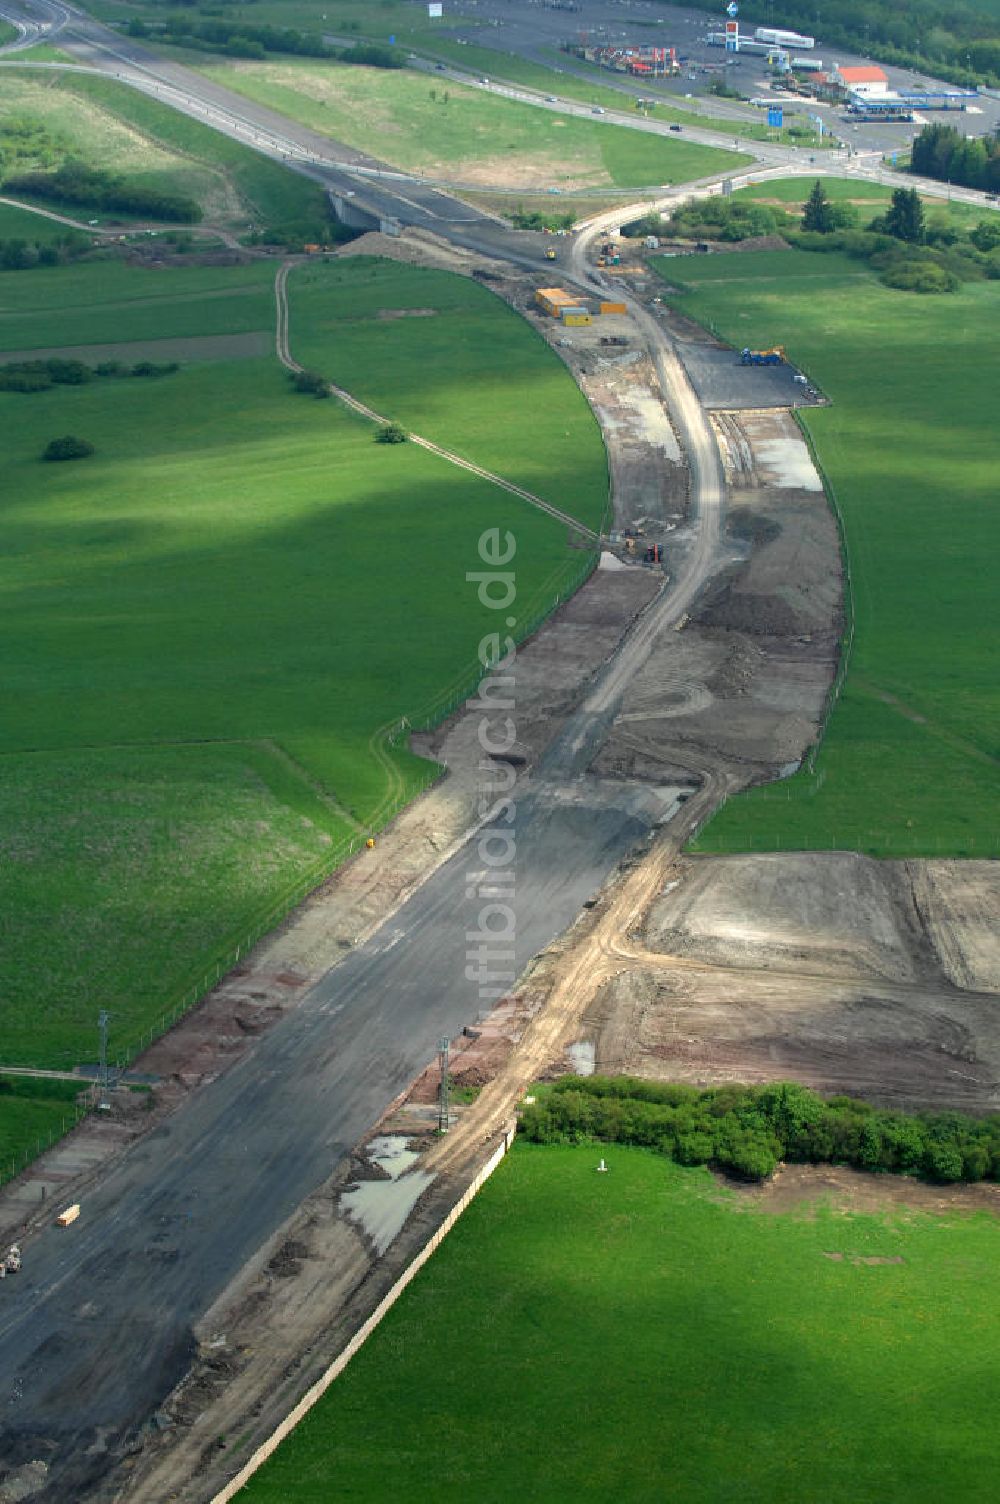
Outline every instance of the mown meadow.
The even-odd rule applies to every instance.
[[[1000,536],[995,482],[998,453],[994,395],[1000,387],[1000,283],[968,281],[954,294],[924,298],[882,286],[864,264],[841,255],[790,251],[737,253],[658,262],[661,273],[679,290],[670,301],[738,347],[780,344],[831,401],[801,416],[843,518],[855,628],[845,682],[814,764],[778,786],[759,788],[729,802],[697,839],[700,851],[827,847],[855,848],[879,856],[995,854],[1000,817],[995,559]]]
[[[25,357],[33,348],[110,343],[148,359],[159,337],[192,342],[192,359],[153,380],[106,376],[32,393],[0,392],[6,467],[0,595],[6,710],[0,729],[0,902],[4,915],[1,1058],[12,1063],[67,1066],[95,1058],[97,1009],[111,1011],[112,1054],[126,1051],[180,1003],[194,998],[234,954],[436,773],[408,751],[401,723],[431,719],[474,685],[479,638],[496,625],[465,575],[481,566],[477,540],[488,527],[508,528],[517,536],[517,631],[525,631],[590,567],[590,554],[568,546],[566,528],[515,497],[411,444],[378,445],[374,426],[332,401],[297,395],[274,356],[211,359],[211,338],[274,329],[273,266],[145,268],[103,261],[0,275],[0,349]],[[392,413],[446,441],[463,429],[465,453],[541,490],[586,521],[600,518],[607,494],[606,462],[595,422],[569,375],[516,315],[473,283],[439,274],[353,262],[326,285],[311,266],[291,282],[292,348],[362,395],[392,396]],[[502,403],[460,336],[464,319],[500,352],[514,397]],[[403,400],[404,376],[416,393],[422,355],[407,339],[410,328],[432,330],[435,400],[422,409]],[[92,444],[92,457],[72,463],[43,464],[46,443],[68,432]],[[440,317],[378,319],[378,306],[440,306]],[[547,432],[554,452],[546,466],[531,459]],[[357,342],[362,309],[381,338]]]
[[[344,1373],[239,1495],[242,1504],[325,1504],[332,1492],[353,1500],[484,1500],[680,1501],[791,1500],[811,1504],[934,1504],[944,1495],[967,1504],[987,1504],[995,1492],[998,1441],[983,1419],[1000,1401],[1000,1380],[988,1356],[999,1335],[996,1305],[984,1296],[1000,1247],[1000,1221],[994,1214],[925,1213],[901,1205],[884,1214],[857,1214],[814,1198],[780,1214],[719,1184],[706,1170],[672,1166],[647,1150],[606,1146],[607,1174],[595,1174],[602,1147],[518,1144]]]

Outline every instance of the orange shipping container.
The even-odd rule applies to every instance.
[[[619,302],[600,302],[600,314],[623,314],[627,313],[627,308],[626,304]]]
[[[575,306],[577,300],[560,288],[543,288],[536,291],[535,300],[547,313],[554,317],[558,317],[562,309],[568,306]]]

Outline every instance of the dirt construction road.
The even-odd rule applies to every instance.
[[[0,1288],[0,1366],[5,1422],[0,1448],[0,1468],[11,1470],[40,1457],[47,1461],[46,1483],[37,1501],[83,1499],[99,1487],[113,1458],[180,1378],[192,1356],[192,1327],[258,1247],[328,1175],[384,1107],[422,1068],[440,1036],[459,1033],[483,1005],[475,982],[466,975],[468,941],[483,905],[476,892],[486,860],[479,835],[434,874],[366,943],[353,952],[239,1062],[133,1149],[88,1197],[82,1217],[71,1229],[48,1228],[32,1240],[24,1274]],[[683,420],[698,460],[691,470],[695,542],[685,568],[649,605],[592,682],[588,697],[516,798],[517,924],[512,976],[571,924],[617,862],[674,809],[672,789],[586,776],[629,683],[664,630],[681,617],[704,585],[718,556],[723,484],[712,433],[691,397]],[[642,880],[643,902],[656,891],[651,873]],[[678,390],[689,393],[678,367]]]
[[[633,301],[632,321],[664,398],[689,460],[690,504],[683,540],[671,551],[671,576],[591,677],[562,730],[518,784],[514,825],[502,814],[475,833],[230,1069],[192,1096],[181,1111],[132,1148],[86,1199],[82,1218],[70,1229],[47,1228],[30,1242],[24,1274],[0,1287],[0,1399],[4,1408],[0,1477],[40,1458],[46,1465],[34,1504],[104,1498],[116,1463],[189,1366],[198,1322],[301,1201],[330,1177],[387,1104],[431,1059],[437,1040],[475,1021],[483,1002],[467,953],[481,918],[485,837],[515,835],[517,926],[505,972],[528,971],[528,985],[545,995],[516,1050],[456,1133],[428,1155],[427,1169],[443,1175],[493,1133],[534,1073],[558,1061],[566,1043],[590,1029],[603,1062],[606,1029],[643,1046],[643,1005],[661,984],[675,997],[705,974],[715,988],[716,1018],[730,978],[750,996],[760,969],[743,959],[735,970],[682,934],[665,938],[683,842],[726,792],[805,751],[832,665],[828,649],[812,668],[806,714],[775,693],[773,663],[804,662],[816,636],[834,639],[837,598],[835,538],[822,607],[776,590],[777,565],[823,503],[807,488],[779,506],[765,496],[741,505],[743,537],[723,535],[725,479],[716,439],[661,324]],[[718,751],[719,723],[735,705],[752,706],[761,680],[766,689],[753,759],[742,762],[738,743]],[[891,994],[939,996],[923,971],[915,980],[855,975],[850,984]],[[662,665],[687,660],[692,686],[679,716]],[[639,776],[599,776],[607,746],[636,757]],[[986,965],[949,924],[951,971]],[[638,1067],[676,1075],[680,1051],[665,1055],[657,1038]],[[802,985],[808,963],[792,977],[763,978],[773,997]],[[692,908],[688,931],[730,923],[719,904],[702,924]],[[607,1021],[583,1023],[597,991]],[[652,909],[660,928],[642,931]]]

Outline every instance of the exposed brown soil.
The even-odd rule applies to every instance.
[[[988,925],[998,902],[991,871],[972,882],[942,864],[906,864],[882,877],[808,858],[804,867],[747,868],[680,856],[685,842],[724,794],[796,763],[814,739],[836,658],[840,587],[836,530],[791,430],[726,427],[731,503],[728,570],[677,631],[666,632],[630,685],[594,772],[690,787],[680,814],[614,876],[572,929],[544,954],[478,1033],[453,1042],[452,1080],[481,1090],[445,1139],[434,1141],[436,1074],[433,1063],[385,1126],[423,1145],[422,1167],[435,1177],[384,1258],[338,1208],[340,1192],[365,1169],[350,1160],[259,1253],[199,1327],[200,1359],[165,1409],[120,1498],[202,1500],[338,1351],[461,1190],[531,1079],[565,1068],[565,1046],[577,1039],[593,1043],[597,1069],[696,1081],[791,1078],[888,1101],[980,1105],[996,1101],[1000,1046],[994,1046],[998,958]],[[344,867],[141,1063],[167,1080],[152,1118],[231,1062],[356,941],[380,923],[469,829],[479,814],[479,716],[461,711],[414,746],[447,763],[448,777],[401,815],[375,847]],[[579,376],[607,430],[619,527],[645,519],[679,563],[686,547],[686,478],[638,332],[621,325],[624,348],[599,345],[611,322],[556,347]],[[518,756],[532,766],[663,577],[623,560],[623,568],[600,571],[518,655]],[[366,236],[344,250],[480,273],[516,306],[526,307],[534,283],[417,232],[398,237]],[[796,1172],[786,1171],[759,1195],[792,1203]],[[557,325],[538,323],[553,342],[563,337]]]
[[[695,778],[708,767],[725,774],[730,790],[772,778],[798,763],[816,736],[838,655],[841,583],[836,529],[821,490],[781,484],[782,473],[758,463],[759,438],[743,432],[737,415],[724,416],[730,440],[724,449],[731,490],[728,530],[732,562],[707,591],[683,629],[657,644],[646,666],[630,686],[613,733],[601,753],[597,768],[622,776]],[[782,443],[786,476],[802,481],[811,469],[805,445],[797,431],[768,434],[767,447]],[[674,552],[687,546],[683,526],[666,539],[667,568]]]
[[[808,1215],[820,1205],[845,1213],[883,1213],[889,1210],[943,1216],[987,1211],[1000,1216],[1000,1186],[988,1183],[950,1187],[935,1186],[900,1176],[867,1174],[844,1167],[783,1164],[769,1181],[751,1186],[723,1179],[727,1190],[734,1191],[741,1200],[765,1212],[779,1214],[791,1212]],[[827,1257],[858,1262],[858,1255],[831,1251]],[[887,1262],[877,1258],[862,1258],[860,1262]]]
[[[1000,952],[995,916],[1000,903],[1000,872],[993,863],[876,862],[846,853],[805,853],[768,856],[682,858],[673,866],[669,889],[652,905],[641,937],[620,940],[621,971],[600,990],[588,1011],[579,1037],[593,1044],[596,1069],[699,1083],[794,1079],[828,1093],[847,1092],[890,1105],[996,1111],[1000,1101],[1000,999],[994,980]],[[956,985],[953,977],[978,978],[978,988]]]

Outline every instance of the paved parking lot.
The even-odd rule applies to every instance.
[[[704,407],[715,410],[734,410],[816,405],[821,399],[809,397],[806,385],[795,381],[796,368],[788,363],[777,366],[742,366],[739,351],[725,347],[678,341],[677,350],[698,396]]]

